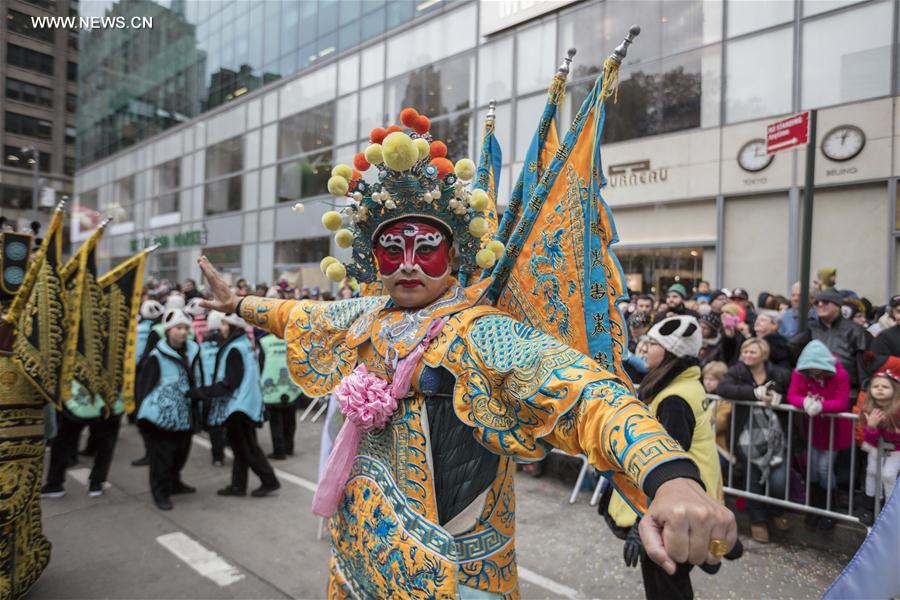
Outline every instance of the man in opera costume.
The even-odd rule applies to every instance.
[[[523,237],[539,206],[530,201],[507,245],[494,234],[493,175],[466,158],[451,164],[445,143],[431,140],[429,119],[409,107],[400,113],[401,125],[373,129],[370,146],[349,165],[337,165],[327,187],[345,209],[322,216],[339,247],[353,249],[348,265],[327,256],[322,267],[334,282],[353,276],[366,290],[361,298],[329,302],[281,300],[253,296],[237,297],[205,256],[198,261],[214,295],[207,308],[237,313],[249,323],[287,340],[290,374],[309,397],[334,393],[346,418],[313,501],[313,512],[330,518],[332,557],[328,590],[330,597],[515,598],[518,594],[515,548],[514,462],[540,461],[552,447],[588,457],[644,515],[640,527],[647,554],[671,573],[678,563],[717,563],[737,540],[734,516],[703,491],[698,469],[633,394],[630,382],[609,361],[605,367],[554,336],[509,315],[519,310],[498,308],[495,285],[540,251],[521,251],[535,235],[552,248],[569,248],[562,234],[539,228]],[[552,175],[564,169],[586,123],[595,132],[600,95],[609,93],[599,80],[559,151],[546,154],[540,182],[526,192],[532,200],[546,198]],[[550,92],[558,104],[560,87]],[[458,278],[451,267],[458,258]],[[464,184],[475,178],[475,190]],[[466,286],[480,272],[481,280]]]

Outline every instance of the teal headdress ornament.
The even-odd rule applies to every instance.
[[[349,204],[339,211],[327,211],[322,218],[323,225],[335,233],[335,244],[341,248],[352,248],[352,259],[346,265],[330,255],[321,261],[322,270],[332,281],[339,282],[350,276],[362,284],[376,282],[377,272],[372,246],[375,235],[387,224],[408,218],[426,218],[442,224],[452,235],[461,261],[460,270],[471,272],[478,268],[487,269],[493,266],[502,249],[495,244],[489,249],[483,238],[488,229],[488,195],[483,189],[471,189],[470,183],[476,175],[475,163],[469,158],[460,159],[455,165],[446,158],[447,146],[442,142],[431,139],[429,119],[412,108],[406,108],[400,112],[400,125],[373,129],[370,135],[371,145],[354,157],[353,166],[343,164],[335,166],[328,182],[328,192]],[[361,174],[373,168],[377,170],[377,179],[369,184]]]

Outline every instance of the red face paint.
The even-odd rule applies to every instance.
[[[433,278],[440,277],[446,273],[449,265],[449,255],[450,245],[445,233],[439,228],[429,223],[402,221],[387,227],[379,233],[374,243],[374,251],[381,276],[391,276],[399,269],[411,272],[417,267],[426,275]]]

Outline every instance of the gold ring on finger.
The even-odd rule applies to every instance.
[[[726,542],[722,540],[718,539],[712,539],[709,543],[708,548],[709,552],[715,557],[720,558],[724,556],[728,551],[728,547]]]

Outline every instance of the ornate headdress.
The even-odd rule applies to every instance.
[[[346,264],[331,256],[325,257],[320,265],[330,280],[339,282],[349,275],[361,283],[372,283],[378,278],[372,246],[376,234],[387,225],[403,219],[422,218],[438,222],[452,235],[460,256],[462,270],[471,271],[490,268],[504,250],[502,242],[483,239],[488,231],[487,212],[489,197],[483,189],[471,189],[469,184],[476,176],[476,167],[472,159],[464,158],[454,164],[446,158],[448,149],[443,142],[431,139],[429,119],[412,108],[404,108],[399,115],[401,124],[371,130],[369,147],[354,156],[353,167],[343,164],[335,166],[328,182],[328,191],[337,197],[350,200],[350,204],[339,211],[327,211],[322,218],[323,225],[335,233],[335,244],[341,248],[352,248],[352,260]],[[377,169],[377,180],[369,184],[361,175],[371,168]]]

